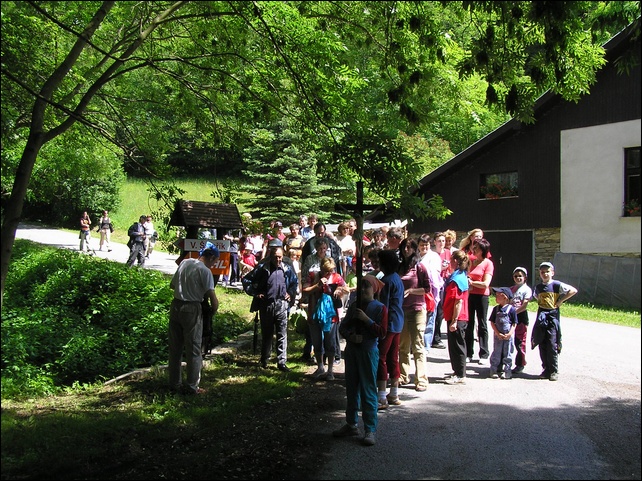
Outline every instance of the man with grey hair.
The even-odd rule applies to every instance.
[[[244,282],[252,284],[254,293],[251,310],[252,312],[259,311],[262,338],[260,363],[263,368],[267,368],[268,362],[271,356],[273,336],[276,332],[277,367],[280,371],[289,372],[290,368],[286,365],[287,359],[287,325],[289,309],[293,305],[298,289],[298,278],[291,263],[284,261],[284,252],[281,241],[277,239],[271,239],[268,245],[268,254],[245,278]]]

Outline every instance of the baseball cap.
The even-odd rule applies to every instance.
[[[275,227],[283,227],[283,226],[282,222],[278,221],[276,222],[275,223]]]
[[[513,270],[513,274],[514,274],[518,271],[524,272],[523,273],[526,278],[528,275],[527,269],[523,267],[519,266]]]
[[[205,247],[199,251],[199,255],[202,256],[206,253],[208,253],[212,254],[217,257],[221,256],[220,255],[219,249],[212,243],[208,241],[207,243],[206,241]]]
[[[494,288],[490,288],[496,293],[502,293],[507,296],[508,299],[512,299],[513,295],[512,291],[507,287],[492,287]]]
[[[542,262],[539,267],[539,269],[548,268],[553,269],[554,271],[554,267],[552,263],[548,262]]]

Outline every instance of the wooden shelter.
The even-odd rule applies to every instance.
[[[168,226],[181,226],[186,228],[186,238],[198,238],[198,229],[216,229],[219,234],[227,230],[232,230],[243,229],[243,224],[236,204],[224,203],[214,203],[198,201],[178,200],[177,201]]]

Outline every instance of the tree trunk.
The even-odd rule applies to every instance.
[[[1,278],[0,293],[0,310],[2,305],[5,285],[5,280],[8,273],[17,228],[19,224],[26,194],[35,162],[43,143],[44,136],[41,128],[34,129],[32,123],[32,129],[16,173],[15,179],[10,198],[7,203],[4,210],[4,218],[0,235],[1,248],[0,259]],[[42,127],[42,117],[39,122]]]

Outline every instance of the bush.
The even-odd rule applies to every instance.
[[[137,368],[152,366],[167,362],[167,330],[169,307],[173,296],[169,284],[170,276],[156,271],[127,267],[123,264],[80,254],[74,251],[46,247],[24,240],[17,240],[6,284],[3,305],[2,340],[2,396],[42,394],[81,383],[92,383],[111,378]],[[248,321],[234,314],[220,311],[214,323],[214,339],[219,342],[228,340],[247,329]]]

